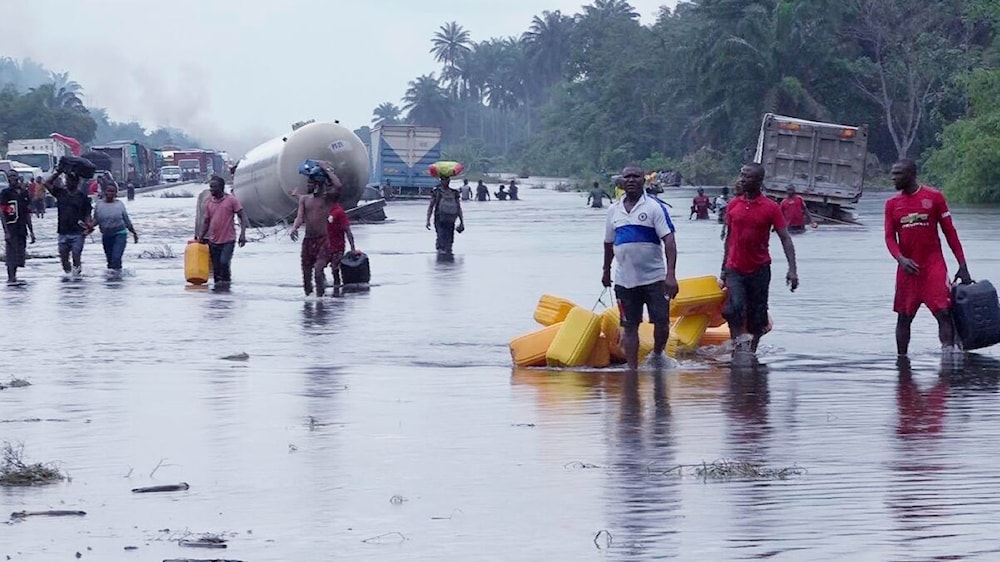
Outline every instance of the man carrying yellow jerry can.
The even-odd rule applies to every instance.
[[[643,306],[647,309],[649,320],[654,326],[654,361],[662,361],[669,334],[669,300],[678,294],[678,284],[675,273],[677,253],[674,235],[675,228],[665,204],[644,192],[644,171],[637,165],[629,165],[622,170],[624,196],[612,205],[607,215],[602,283],[606,287],[612,287],[611,264],[614,259],[617,263],[614,288],[621,319],[622,332],[621,344],[629,369],[635,371],[638,366],[639,338],[638,329],[643,317]]]

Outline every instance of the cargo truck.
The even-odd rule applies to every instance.
[[[755,158],[765,169],[764,194],[779,200],[784,198],[789,185],[794,185],[797,193],[803,197],[811,213],[832,222],[857,223],[857,216],[852,210],[863,194],[863,184],[867,153],[867,125],[853,126],[811,121],[768,113],[764,116],[760,131]]]
[[[114,178],[120,185],[124,186],[131,182],[136,188],[154,184],[156,180],[156,175],[153,169],[154,159],[152,153],[147,147],[136,141],[117,141],[107,145],[91,147],[92,151],[102,153],[108,156],[111,162],[110,172]]]
[[[209,177],[215,173],[215,167],[213,161],[213,152],[199,149],[189,149],[187,150],[177,150],[173,151],[173,159],[174,165],[179,166],[181,170],[183,181],[206,181]]]
[[[429,197],[431,191],[438,183],[437,179],[429,174],[428,167],[441,158],[441,132],[439,128],[408,125],[377,125],[371,132],[369,151],[371,170],[369,185],[375,187],[384,186],[387,180],[391,182],[394,197]]]
[[[14,139],[9,142],[7,148],[7,158],[20,162],[28,166],[36,167],[48,172],[53,169],[61,157],[79,154],[79,144],[76,140],[54,132],[50,138],[28,139]]]

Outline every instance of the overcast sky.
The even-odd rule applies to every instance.
[[[468,29],[475,41],[525,32],[533,16],[549,9],[575,15],[586,2],[579,0],[419,0],[280,0],[175,0],[153,3],[134,0],[32,0],[3,3],[4,32],[0,34],[0,56],[31,57],[54,71],[66,71],[85,88],[84,102],[89,106],[106,107],[115,121],[137,120],[147,127],[172,126],[184,129],[216,148],[227,149],[238,155],[262,141],[288,131],[292,122],[305,119],[336,120],[353,129],[370,123],[373,108],[385,100],[399,104],[408,82],[420,74],[441,70],[429,52],[431,35],[445,22],[453,20]],[[646,24],[653,23],[661,5],[674,6],[678,0],[630,0]]]

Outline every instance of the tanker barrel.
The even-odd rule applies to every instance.
[[[257,226],[270,226],[293,219],[298,205],[298,196],[306,193],[307,178],[298,173],[299,165],[306,159],[325,160],[333,165],[342,184],[341,203],[345,209],[354,208],[360,199],[369,177],[369,157],[364,144],[352,131],[336,123],[309,123],[287,134],[264,143],[248,152],[237,164],[233,180],[233,192],[245,210],[251,224]]]

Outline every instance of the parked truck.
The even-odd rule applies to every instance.
[[[857,223],[857,215],[851,210],[863,195],[863,184],[867,153],[867,126],[853,126],[810,121],[768,113],[763,118],[754,159],[765,167],[765,194],[776,199],[783,199],[789,185],[794,185],[797,193],[803,197],[811,213],[833,222]]]
[[[79,155],[79,142],[72,138],[54,132],[49,138],[29,139],[14,139],[9,142],[7,148],[7,158],[24,164],[28,166],[40,168],[46,173],[54,168],[60,158],[64,156]]]
[[[99,152],[107,155],[111,161],[111,174],[120,185],[124,186],[130,183],[137,187],[142,187],[156,183],[156,172],[153,168],[154,162],[152,151],[137,141],[117,141],[107,145],[91,147],[92,151]]]
[[[211,175],[215,173],[215,167],[213,161],[214,152],[200,149],[173,150],[173,161],[175,165],[180,167],[182,176],[182,181],[206,181]]]
[[[429,174],[428,167],[441,158],[441,132],[439,128],[408,125],[377,125],[371,132],[369,151],[371,166],[370,186],[376,187],[385,186],[387,181],[391,183],[394,197],[428,197],[431,190],[438,184],[437,179]]]

